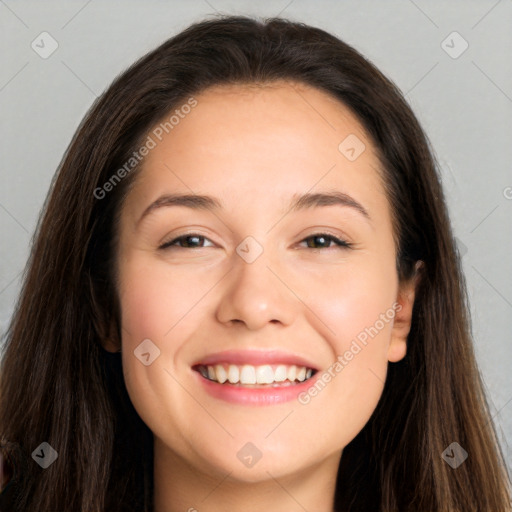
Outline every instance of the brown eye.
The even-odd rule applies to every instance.
[[[328,234],[323,233],[320,233],[309,236],[302,241],[307,241],[307,248],[320,249],[327,249],[332,248],[331,245],[332,241],[338,247],[348,248],[352,245],[344,240],[343,240]],[[318,244],[321,247],[317,247]]]
[[[192,233],[192,234],[183,235],[161,245],[158,249],[167,249],[172,247],[181,248],[202,248],[207,246],[204,246],[204,241],[209,239],[205,237],[197,234]]]

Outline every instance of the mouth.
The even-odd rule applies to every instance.
[[[294,386],[302,383],[310,379],[317,373],[316,369],[307,366],[303,366],[286,364],[271,364],[257,365],[245,364],[241,365],[225,363],[214,364],[200,364],[193,366],[193,370],[199,373],[203,378],[221,385],[244,388],[276,388]]]
[[[229,350],[208,355],[195,362],[191,367],[201,388],[212,398],[225,402],[246,406],[271,406],[291,401],[297,399],[299,394],[314,384],[318,371],[308,359],[293,353],[275,350],[268,350],[246,349],[244,350]]]

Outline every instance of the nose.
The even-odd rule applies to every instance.
[[[250,330],[256,330],[261,329],[270,323],[274,324],[291,325],[300,303],[293,293],[293,283],[288,283],[291,279],[283,274],[276,262],[270,262],[265,251],[254,261],[250,264],[236,254],[234,258],[234,268],[228,273],[216,313],[216,317],[219,322],[230,325],[243,323]]]

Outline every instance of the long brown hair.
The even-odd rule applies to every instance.
[[[423,261],[422,278],[416,299],[406,358],[390,365],[383,394],[368,424],[344,450],[339,469],[335,500],[336,510],[419,510],[502,511],[510,508],[510,481],[492,422],[472,346],[465,285],[432,150],[418,122],[396,86],[354,49],[323,30],[277,18],[262,21],[249,18],[222,16],[194,24],[136,62],[116,80],[92,106],[72,140],[56,174],[38,224],[19,299],[6,336],[0,379],[0,439],[4,456],[11,460],[15,474],[1,498],[0,511],[152,511],[152,434],[133,408],[124,385],[120,354],[106,352],[101,341],[109,339],[121,344],[115,261],[120,206],[141,165],[137,165],[104,194],[97,191],[128,161],[157,122],[192,96],[215,84],[269,83],[278,79],[307,84],[332,95],[354,112],[377,149],[393,214],[397,251],[397,267],[400,279],[410,279],[417,261]],[[45,441],[58,452],[58,459],[45,470],[33,461],[30,454]],[[442,459],[442,452],[455,441],[468,453],[468,458],[455,470]]]

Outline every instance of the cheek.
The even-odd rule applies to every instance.
[[[311,407],[310,411],[314,415],[330,416],[329,420],[339,425],[343,424],[346,431],[355,435],[365,424],[373,412],[382,393],[388,367],[387,352],[390,340],[395,312],[394,307],[398,282],[393,262],[390,257],[388,262],[374,260],[355,265],[347,265],[324,275],[313,292],[308,294],[308,304],[323,325],[322,331],[332,351],[332,364],[319,378],[319,384],[305,394],[300,402]]]
[[[143,252],[138,252],[133,258],[124,260],[120,269],[119,293],[120,297],[122,332],[122,361],[125,384],[132,403],[140,416],[153,432],[169,439],[172,444],[180,445],[184,440],[178,431],[170,434],[167,430],[168,426],[179,424],[179,416],[191,407],[181,385],[182,375],[176,376],[182,369],[180,362],[187,340],[191,338],[198,324],[197,319],[205,313],[201,299],[206,294],[208,283],[196,272],[197,279],[191,281],[190,273],[167,265],[153,257],[150,261]],[[144,355],[149,353],[149,365],[143,364]]]
[[[343,448],[362,430],[375,410],[382,394],[386,378],[388,362],[386,356],[387,341],[389,337],[389,328],[385,328],[372,338],[364,329],[360,331],[359,326],[368,324],[362,319],[349,316],[342,316],[336,326],[336,337],[330,339],[335,353],[331,365],[318,374],[317,378],[308,389],[298,396],[300,421],[314,432],[321,425],[326,439],[336,440],[337,446]],[[359,341],[352,333],[358,334],[362,331],[366,336],[364,342]]]
[[[326,271],[315,279],[315,287],[309,286],[308,299],[308,304],[327,328],[324,332],[336,354],[342,353],[349,348],[351,341],[358,338],[364,342],[364,335],[369,329],[372,333],[372,338],[389,339],[394,315],[393,306],[397,294],[398,280],[392,263],[385,266],[374,260],[334,268],[330,273]],[[379,332],[375,334],[374,325]]]
[[[180,338],[184,338],[183,327],[187,323],[182,321],[195,307],[207,290],[207,280],[201,277],[203,272],[196,272],[192,280],[190,273],[177,267],[172,268],[164,262],[154,259],[148,263],[141,259],[126,263],[121,270],[120,296],[122,324],[124,332],[123,338],[135,343],[147,338],[166,342],[166,346],[171,345],[177,349],[176,343],[170,344],[169,340],[173,337],[173,328],[180,323]]]
[[[169,375],[175,373],[182,351],[197,325],[197,315],[203,315],[201,297],[205,294],[207,284],[201,279],[191,282],[189,274],[176,268],[171,271],[169,266],[154,258],[147,262],[142,253],[136,257],[125,260],[120,269],[120,279],[119,290],[121,313],[123,370],[128,391],[138,411],[144,417],[143,410],[150,410],[151,403],[156,406],[164,400],[179,401],[179,386]],[[143,364],[144,356],[149,365]]]

